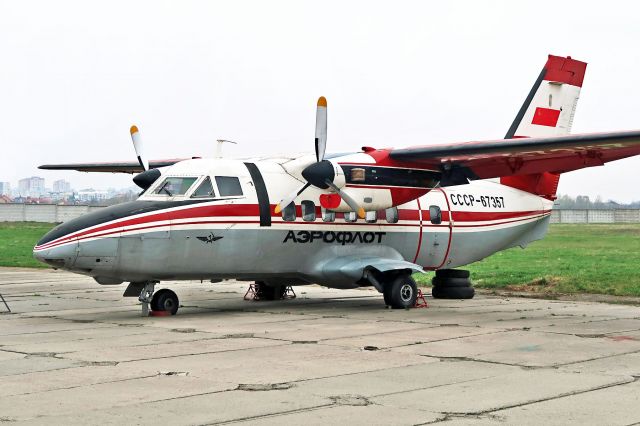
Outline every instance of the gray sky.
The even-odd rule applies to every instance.
[[[216,138],[236,140],[241,145],[225,147],[227,156],[312,151],[317,96],[327,96],[329,107],[328,151],[352,151],[364,145],[384,147],[502,138],[549,54],[570,55],[589,64],[572,132],[640,129],[640,28],[639,7],[630,2],[542,1],[395,2],[299,1],[28,1],[0,0],[0,180],[12,181],[35,174],[46,177],[48,187],[55,178],[66,178],[76,187],[130,187],[132,176],[36,171],[36,166],[45,163],[120,160],[135,160],[128,130],[131,124],[139,125],[149,159],[213,155]],[[562,176],[559,192],[572,195],[584,194],[623,201],[640,200],[640,157]]]

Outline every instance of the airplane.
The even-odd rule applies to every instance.
[[[418,292],[412,273],[435,271],[433,297],[470,299],[474,294],[468,271],[456,269],[511,247],[523,247],[546,236],[561,174],[640,154],[640,130],[576,135],[569,135],[587,64],[569,57],[550,55],[503,139],[399,148],[364,147],[358,152],[327,155],[327,101],[320,96],[316,112],[315,153],[239,159],[199,158],[147,161],[137,126],[130,131],[138,162],[124,162],[44,165],[40,169],[93,172],[138,173],[132,180],[144,190],[135,201],[107,207],[61,224],[46,234],[33,248],[34,257],[52,267],[90,276],[103,286],[129,282],[123,296],[140,298],[144,315],[152,311],[176,314],[180,303],[175,292],[166,288],[155,292],[155,285],[165,280],[254,281],[261,298],[277,299],[287,286],[315,284],[333,288],[374,287],[392,309],[414,307]]]

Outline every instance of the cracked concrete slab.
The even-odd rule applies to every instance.
[[[248,284],[235,282],[213,285],[199,282],[161,283],[177,291],[183,306],[177,316],[141,318],[137,298],[122,298],[123,286],[98,286],[93,280],[61,272],[0,269],[0,288],[16,313],[0,316],[0,422],[16,421],[27,424],[157,424],[157,411],[176,424],[258,423],[443,424],[566,424],[570,422],[613,424],[637,423],[638,385],[634,378],[640,376],[640,316],[637,307],[584,302],[479,296],[469,301],[429,299],[429,309],[385,310],[380,294],[369,289],[333,290],[312,286],[298,288],[295,301],[251,302],[241,300]]]
[[[436,357],[453,358],[465,358],[483,361],[535,367],[547,367],[560,365],[640,351],[640,341],[632,340],[616,340],[605,338],[586,338],[573,335],[563,335],[543,332],[515,330],[511,331],[507,330],[501,333],[493,333],[477,336],[462,337],[458,339],[419,344],[397,348],[398,351]]]
[[[279,415],[265,416],[248,420],[242,423],[257,425],[265,425],[302,424],[306,426],[336,424],[361,425],[398,424],[415,425],[435,422],[440,419],[444,418],[444,415],[427,411],[417,410],[407,410],[390,412],[389,408],[374,404],[363,406],[344,406],[344,405],[321,407],[313,410],[301,411]]]
[[[585,374],[562,373],[555,371],[543,370],[541,371],[517,371],[491,377],[457,383],[436,388],[430,388],[373,398],[373,402],[399,409],[424,409],[427,400],[429,409],[442,413],[465,414],[481,414],[574,394],[616,385],[633,382],[633,377],[623,376],[619,377]]]
[[[535,425],[563,426],[568,424],[619,425],[630,425],[640,423],[640,412],[638,408],[640,404],[640,386],[638,382],[626,384],[552,399],[537,403],[496,412],[502,424]],[[495,423],[487,422],[477,424],[497,424]],[[465,421],[458,424],[470,424]],[[485,417],[485,421],[490,419]]]

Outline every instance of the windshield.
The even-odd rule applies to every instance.
[[[215,193],[212,185],[210,177],[206,177],[205,179],[192,194],[191,198],[214,197],[215,197]]]
[[[180,195],[184,195],[194,183],[198,179],[195,177],[168,177],[155,189],[154,194],[163,195],[173,196]]]

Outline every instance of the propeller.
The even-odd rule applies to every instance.
[[[325,97],[319,97],[317,104],[315,138],[315,147],[317,162],[323,162],[326,148],[327,132],[327,102]]]
[[[300,188],[291,193],[284,198],[276,205],[275,210],[276,214],[280,213],[285,207],[289,205],[304,191],[311,185],[320,189],[330,189],[339,195],[358,215],[361,219],[365,217],[365,212],[363,208],[359,206],[357,202],[338,186],[334,182],[336,175],[333,163],[324,159],[326,147],[327,135],[327,102],[325,97],[319,97],[317,104],[315,138],[315,144],[316,162],[306,167],[302,172],[302,176],[307,182]]]
[[[337,192],[344,201],[357,213],[360,218],[365,219],[365,210],[359,206],[357,202],[344,191],[333,183],[327,180],[326,182],[333,190]]]
[[[143,155],[143,146],[139,132],[139,130],[136,125],[131,125],[130,132],[134,148],[138,161],[145,171],[149,171],[149,164],[147,160]]]

